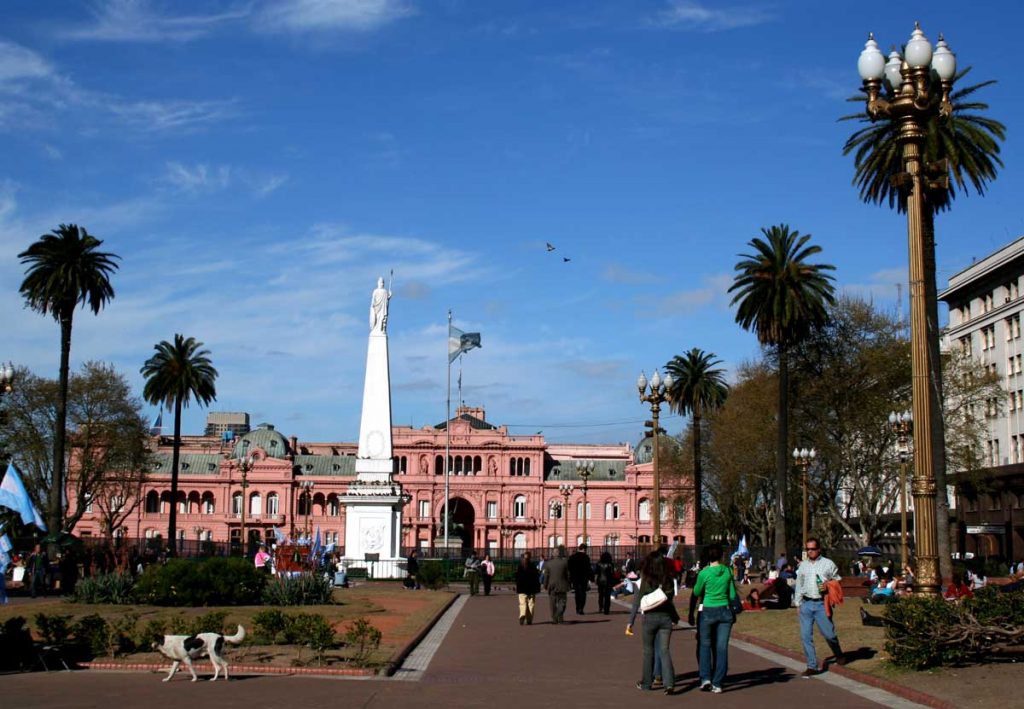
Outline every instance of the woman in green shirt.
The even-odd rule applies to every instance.
[[[699,621],[700,661],[699,673],[701,690],[721,694],[723,681],[728,672],[728,647],[731,630],[735,617],[730,607],[730,600],[736,598],[736,591],[730,568],[722,563],[723,550],[719,544],[709,545],[706,550],[710,564],[699,573],[693,592],[700,600],[702,608]]]

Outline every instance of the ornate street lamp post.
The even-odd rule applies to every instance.
[[[662,542],[660,529],[661,515],[661,503],[659,457],[659,417],[661,404],[668,401],[668,391],[674,383],[671,374],[667,373],[665,379],[661,379],[659,372],[655,370],[648,387],[648,381],[642,371],[637,381],[640,400],[651,405],[652,418],[650,422],[652,433],[653,495],[653,544],[656,549]]]
[[[802,557],[806,559],[806,545],[808,537],[808,469],[816,457],[816,451],[812,448],[810,449],[804,448],[802,449],[794,449],[792,455],[796,464],[800,467],[802,475],[802,542],[803,546]]]
[[[0,364],[0,397],[13,391],[13,386],[15,375],[13,364],[9,362],[6,365]]]
[[[563,544],[568,545],[568,501],[574,489],[572,484],[564,483],[559,485],[559,491],[563,498],[562,513],[564,528]]]
[[[867,97],[866,111],[872,120],[884,119],[895,123],[901,145],[904,171],[893,177],[893,182],[905,191],[908,226],[910,294],[911,304],[912,395],[914,459],[913,493],[915,509],[915,541],[919,583],[915,585],[915,592],[924,595],[937,594],[940,589],[938,562],[938,526],[936,516],[937,493],[934,466],[936,452],[932,448],[932,412],[936,393],[929,375],[938,370],[938,363],[933,361],[928,332],[929,293],[934,291],[934,270],[925,263],[934,250],[921,227],[926,207],[924,189],[948,185],[948,164],[923,166],[921,153],[926,123],[937,116],[947,118],[953,113],[949,97],[956,71],[956,59],[941,35],[934,51],[919,26],[915,26],[902,58],[894,49],[887,62],[871,34],[859,58],[858,68]],[[941,96],[937,102],[930,91],[932,71],[941,83]],[[884,82],[889,86],[891,99],[880,97]],[[939,173],[936,181],[928,181],[924,174],[926,167],[929,173]]]
[[[508,548],[508,541],[514,533],[513,529],[506,528],[502,528],[499,533],[502,541],[501,544],[501,554],[504,558],[506,548]]]
[[[305,536],[308,542],[311,530],[310,519],[312,503],[312,491],[315,485],[315,481],[307,479],[299,482],[300,487],[303,491],[302,495],[305,500]]]
[[[247,494],[248,483],[247,476],[254,466],[255,458],[253,452],[240,457],[235,460],[235,464],[239,471],[241,476],[241,483],[242,495],[240,531],[242,553],[245,557],[248,552],[248,547],[246,535],[246,515],[248,503]]]
[[[889,425],[898,438],[900,467],[900,501],[901,523],[901,575],[907,567],[909,562],[908,545],[908,516],[907,493],[907,465],[909,458],[909,438],[913,428],[912,414],[909,410],[899,413],[892,411],[888,417]]]
[[[594,470],[594,464],[592,460],[587,462],[576,462],[576,471],[578,476],[582,481],[583,510],[582,537],[583,543],[589,544],[587,531],[588,509],[587,492],[588,494],[588,481]]]

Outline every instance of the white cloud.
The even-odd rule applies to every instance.
[[[190,192],[200,192],[217,191],[225,188],[231,183],[231,168],[225,165],[211,168],[204,164],[198,164],[190,168],[178,162],[167,162],[165,179],[172,185],[182,190]]]
[[[208,35],[220,26],[243,19],[249,15],[248,8],[234,9],[215,14],[170,16],[165,14],[149,0],[108,0],[95,6],[93,13],[95,21],[89,26],[65,30],[59,33],[63,38],[98,41],[133,41],[137,42],[160,41],[191,41]]]
[[[0,84],[9,83],[29,79],[39,79],[48,77],[53,74],[53,68],[41,55],[25,47],[8,41],[0,40]]]
[[[117,100],[109,104],[109,108],[112,112],[140,130],[158,132],[192,128],[221,121],[236,114],[233,101],[213,100],[192,100],[148,101],[136,102]]]
[[[728,289],[733,281],[729,274],[719,274],[705,277],[703,286],[699,288],[676,291],[661,298],[657,305],[657,311],[663,316],[677,316],[694,312],[706,306],[726,307],[729,301]]]
[[[619,264],[611,264],[607,266],[602,274],[602,278],[607,281],[612,283],[632,285],[653,283],[662,280],[658,275],[638,270],[631,269]]]
[[[659,27],[710,32],[730,30],[762,24],[772,20],[774,16],[762,7],[750,5],[725,7],[717,6],[712,8],[693,0],[671,0],[668,7],[651,19],[651,24]]]
[[[265,31],[274,32],[285,31],[300,32],[337,30],[348,31],[369,31],[415,14],[415,9],[403,0],[280,0],[267,3],[258,20],[258,26]]]

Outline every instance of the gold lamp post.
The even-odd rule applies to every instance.
[[[241,475],[241,481],[242,497],[240,530],[242,554],[244,557],[248,552],[248,547],[246,535],[246,515],[248,503],[247,494],[247,489],[249,485],[247,478],[249,472],[253,469],[255,462],[255,457],[253,453],[249,453],[240,457],[235,460],[235,464]]]
[[[914,467],[912,488],[915,508],[915,541],[919,583],[915,585],[915,594],[936,595],[940,589],[938,562],[938,526],[936,516],[937,490],[934,469],[936,452],[932,448],[934,389],[929,375],[938,368],[929,345],[928,318],[930,293],[934,293],[934,267],[927,264],[935,245],[928,243],[922,225],[925,207],[924,190],[948,187],[948,163],[924,165],[921,156],[925,123],[938,116],[947,118],[953,113],[949,97],[956,71],[956,59],[941,35],[934,50],[917,24],[902,56],[894,49],[887,62],[871,34],[858,60],[858,68],[867,97],[866,110],[872,120],[887,120],[895,123],[902,148],[903,172],[893,176],[893,183],[905,192],[908,229],[910,297],[911,303],[912,396]],[[929,87],[933,70],[941,84],[941,97],[936,102]],[[890,88],[890,99],[881,98],[883,82]]]
[[[912,414],[909,410],[899,413],[894,411],[889,414],[888,420],[891,428],[897,437],[899,449],[900,471],[900,502],[901,524],[901,574],[907,567],[909,562],[908,545],[908,516],[907,493],[907,465],[909,458],[909,438],[913,428]]]
[[[808,537],[808,469],[816,457],[816,451],[812,448],[810,449],[804,448],[802,449],[794,449],[792,453],[795,462],[801,470],[802,476],[802,542],[803,546],[802,557],[806,559],[806,545]]]
[[[669,372],[663,381],[659,373],[656,369],[649,383],[643,371],[637,379],[640,401],[651,404],[652,419],[644,425],[649,425],[652,431],[653,494],[653,543],[656,548],[662,543],[660,526],[661,518],[661,503],[659,457],[659,417],[661,404],[668,401],[668,391],[674,382]]]
[[[501,554],[504,558],[506,548],[508,548],[509,540],[515,532],[513,530],[506,527],[501,529],[499,533],[501,540]]]
[[[567,483],[559,484],[559,493],[563,496],[562,513],[564,528],[563,544],[568,545],[568,502],[571,495],[574,490],[574,485]]]
[[[315,481],[308,479],[299,482],[299,486],[303,491],[302,495],[305,500],[306,519],[305,522],[305,532],[304,536],[309,539],[311,527],[310,519],[312,503],[312,491],[315,486]]]
[[[0,401],[6,395],[11,393],[14,389],[15,372],[12,362],[5,365],[0,362]],[[6,410],[0,414],[0,424],[6,423]]]
[[[578,476],[582,481],[583,510],[582,537],[583,543],[589,544],[587,529],[588,511],[588,503],[587,498],[589,477],[592,475],[595,467],[593,461],[586,462],[576,462],[576,472]]]

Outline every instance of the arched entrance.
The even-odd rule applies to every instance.
[[[457,538],[461,540],[463,550],[467,551],[473,548],[473,536],[475,517],[475,512],[473,506],[468,500],[458,497],[452,497],[449,502],[449,511],[451,522],[448,532],[450,538]],[[444,507],[442,506],[439,517],[439,538],[444,536]]]

